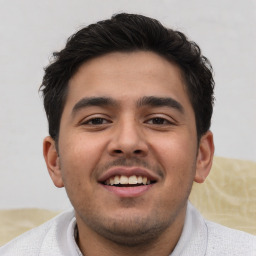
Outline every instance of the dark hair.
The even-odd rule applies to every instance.
[[[213,95],[214,83],[211,64],[201,53],[200,49],[196,43],[189,41],[183,33],[170,29],[164,27],[159,21],[140,15],[122,13],[115,15],[110,19],[98,22],[87,27],[83,28],[69,38],[64,49],[59,52],[53,52],[53,62],[45,69],[45,73],[42,84],[39,89],[43,92],[44,101],[44,105],[49,124],[49,133],[52,138],[58,140],[59,129],[61,117],[68,91],[68,83],[70,79],[84,62],[90,59],[112,52],[125,52],[141,50],[154,52],[175,63],[179,66],[182,72],[190,101],[194,110],[195,115],[198,139],[209,130],[210,126],[214,99]]]

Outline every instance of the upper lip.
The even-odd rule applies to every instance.
[[[98,180],[101,183],[105,182],[108,179],[117,175],[122,176],[122,175],[127,176],[129,177],[134,175],[137,176],[141,176],[146,177],[150,180],[153,181],[157,181],[158,179],[157,175],[151,171],[147,169],[140,167],[132,167],[116,166],[109,169],[101,175],[100,176]]]

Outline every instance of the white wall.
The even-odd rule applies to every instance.
[[[212,128],[215,135],[216,155],[256,161],[256,77],[256,0],[241,1],[225,0],[206,1],[202,0],[91,0],[8,0],[0,0],[0,86],[1,90],[0,97],[0,208],[37,207],[56,209],[66,208],[69,204],[63,189],[58,189],[53,186],[47,172],[42,155],[42,140],[47,134],[47,125],[42,103],[37,91],[43,75],[43,67],[47,65],[52,51],[59,50],[63,47],[67,37],[84,25],[109,17],[114,13],[124,11],[144,14],[158,19],[167,26],[179,29],[184,32],[201,46],[203,52],[211,61],[215,70],[216,90],[216,103]]]

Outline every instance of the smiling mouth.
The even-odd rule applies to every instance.
[[[103,182],[102,184],[110,186],[123,187],[143,186],[153,184],[157,181],[151,180],[147,177],[143,176],[138,176],[134,175],[130,176],[120,175],[122,176],[116,175],[112,177]]]

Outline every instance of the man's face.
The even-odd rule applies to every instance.
[[[69,82],[68,94],[61,120],[58,147],[58,157],[56,153],[55,174],[51,175],[55,184],[60,187],[64,185],[68,195],[76,211],[79,232],[95,232],[110,239],[129,242],[140,238],[146,240],[146,236],[157,236],[172,227],[178,226],[184,219],[187,199],[194,179],[197,174],[198,154],[200,147],[197,143],[195,116],[184,85],[179,68],[153,52],[139,52],[129,53],[112,53],[91,60],[83,64]]]

